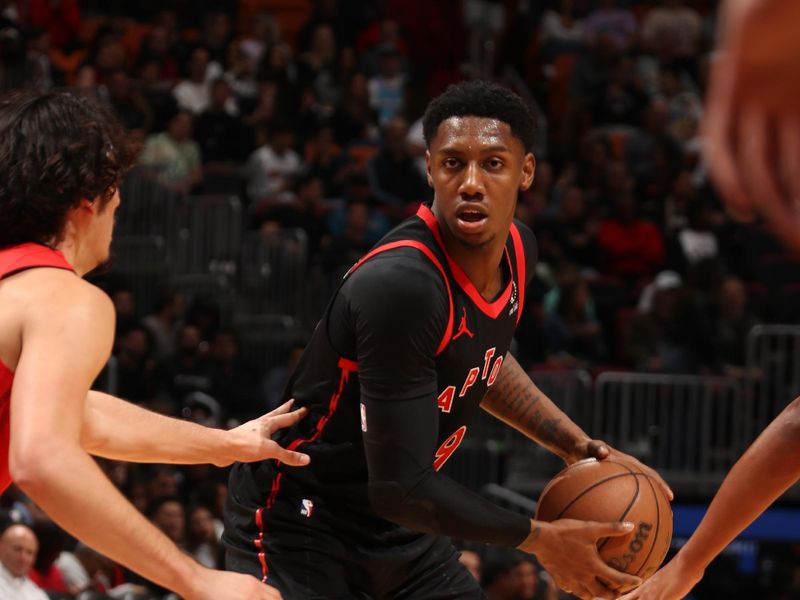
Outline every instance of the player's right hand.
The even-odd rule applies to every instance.
[[[620,600],[679,600],[685,597],[703,576],[703,569],[693,569],[686,565],[680,552],[668,564],[657,572],[640,587],[623,596]]]
[[[593,600],[597,598],[610,599],[617,598],[620,594],[613,589],[628,588],[641,585],[641,578],[615,570],[603,562],[597,550],[597,541],[603,538],[628,534],[633,529],[633,524],[620,522],[606,523],[563,519],[552,522],[532,521],[531,535],[519,546],[521,550],[535,554],[540,563],[550,574],[560,588],[582,599]]]
[[[252,576],[238,573],[204,569],[193,583],[194,592],[188,596],[189,600],[281,600],[282,596],[279,591]]]

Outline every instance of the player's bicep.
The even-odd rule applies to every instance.
[[[366,264],[356,273],[347,291],[349,310],[354,329],[360,382],[363,396],[382,401],[405,400],[430,395],[435,396],[437,384],[436,367],[436,353],[448,322],[449,300],[446,289],[440,275],[432,272],[428,265],[402,257],[391,259],[376,258]]]
[[[113,340],[114,313],[110,300],[100,291],[83,284],[75,287],[75,294],[66,293],[45,304],[30,307],[25,316],[22,331],[22,348],[15,374],[11,397],[11,441],[12,451],[28,452],[32,448],[58,441],[79,440],[83,418],[83,404],[90,386],[108,358]]]

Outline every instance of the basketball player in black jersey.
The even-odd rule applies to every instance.
[[[630,531],[624,523],[537,522],[498,507],[438,472],[468,434],[470,419],[483,408],[571,463],[586,457],[604,458],[617,452],[588,437],[537,389],[508,351],[537,258],[533,232],[513,219],[518,191],[528,189],[534,177],[534,120],[519,96],[486,81],[454,85],[429,105],[424,118],[429,182],[435,190],[435,201],[394,230],[348,272],[319,324],[285,392],[310,414],[279,437],[291,451],[299,448],[311,456],[311,466],[299,470],[273,461],[236,465],[231,475],[224,538],[228,568],[262,577],[291,600],[332,599],[477,599],[485,597],[459,560],[447,536],[520,548],[535,554],[560,585],[583,598],[616,597],[597,577],[611,586],[638,584],[638,578],[610,569],[597,556],[596,540]]]

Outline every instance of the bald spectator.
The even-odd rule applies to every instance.
[[[48,596],[29,579],[28,574],[35,560],[38,549],[38,541],[33,531],[27,526],[19,524],[8,527],[0,537],[0,598],[19,600],[47,600]]]

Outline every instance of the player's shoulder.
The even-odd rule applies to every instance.
[[[104,291],[73,273],[64,269],[44,268],[26,270],[15,277],[15,291],[27,308],[25,312],[32,317],[50,322],[56,320],[67,322],[88,323],[114,319],[114,307],[112,301]]]
[[[415,248],[401,247],[388,250],[370,258],[349,274],[343,288],[353,303],[360,305],[369,304],[373,310],[377,309],[382,311],[406,310],[410,307],[446,305],[448,301],[447,288],[444,277],[432,260]]]

